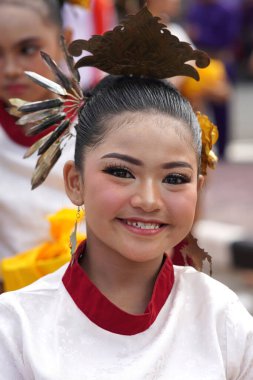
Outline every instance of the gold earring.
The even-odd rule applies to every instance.
[[[71,233],[70,238],[70,245],[71,261],[71,265],[73,264],[74,260],[75,253],[76,249],[77,241],[77,225],[79,220],[81,216],[81,213],[80,206],[78,206],[77,210],[75,223],[73,232]]]

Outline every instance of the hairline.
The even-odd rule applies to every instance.
[[[181,118],[178,118],[170,114],[163,110],[158,109],[154,107],[149,107],[145,109],[135,110],[124,110],[117,113],[109,113],[104,116],[98,123],[102,128],[103,132],[100,137],[96,142],[89,146],[87,146],[87,152],[83,151],[83,162],[85,162],[85,155],[90,151],[97,148],[101,143],[102,145],[107,136],[111,134],[115,129],[117,130],[128,127],[135,127],[131,123],[130,119],[125,119],[122,124],[117,124],[116,120],[112,124],[112,125],[108,127],[108,122],[109,124],[110,119],[117,119],[117,117],[124,116],[129,116],[145,114],[156,115],[161,115],[169,118],[173,120],[177,123],[181,123],[185,130],[188,131],[190,139],[190,144],[195,154],[197,162],[197,166],[199,167],[199,159],[198,150],[194,143],[194,138],[190,126],[186,121]],[[179,138],[186,142],[186,140],[182,134],[180,128],[177,128],[177,125],[170,125],[170,129],[172,127]]]

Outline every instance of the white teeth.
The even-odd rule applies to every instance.
[[[154,229],[158,229],[160,228],[160,224],[148,223],[136,222],[126,221],[126,225],[127,224],[131,226],[133,226],[137,228],[144,229],[150,229],[150,230]]]

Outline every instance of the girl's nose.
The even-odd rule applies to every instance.
[[[139,186],[138,187],[135,193],[132,197],[131,199],[131,203],[132,207],[136,208],[140,208],[146,212],[151,212],[159,210],[161,207],[161,200],[159,187],[153,183],[153,181],[149,180],[151,181],[147,181]]]
[[[17,60],[12,56],[6,56],[5,61],[4,69],[3,70],[6,77],[11,78],[15,78],[22,74],[23,70],[20,66]]]

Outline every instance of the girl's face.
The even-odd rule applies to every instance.
[[[61,51],[59,45],[59,29],[51,23],[45,21],[39,13],[27,7],[23,7],[5,4],[0,6],[0,98],[7,103],[9,98],[20,98],[31,101],[42,100],[51,97],[51,93],[37,85],[24,75],[24,71],[34,71],[53,80],[52,74],[48,67],[42,60],[40,54],[40,50],[45,50],[57,63],[61,56]]]
[[[112,128],[105,137],[102,143],[86,152],[83,174],[78,179],[73,166],[71,170],[65,169],[65,178],[68,190],[71,183],[72,188],[68,193],[73,202],[80,205],[84,203],[85,207],[88,239],[87,243],[89,252],[94,251],[109,254],[121,255],[125,259],[136,262],[143,262],[157,259],[161,257],[165,251],[173,247],[183,239],[191,229],[193,223],[198,191],[203,179],[197,175],[197,160],[192,143],[190,132],[172,117],[162,114],[138,112],[139,113],[126,113],[111,117],[107,122]],[[177,125],[180,129],[180,133],[176,132]]]

